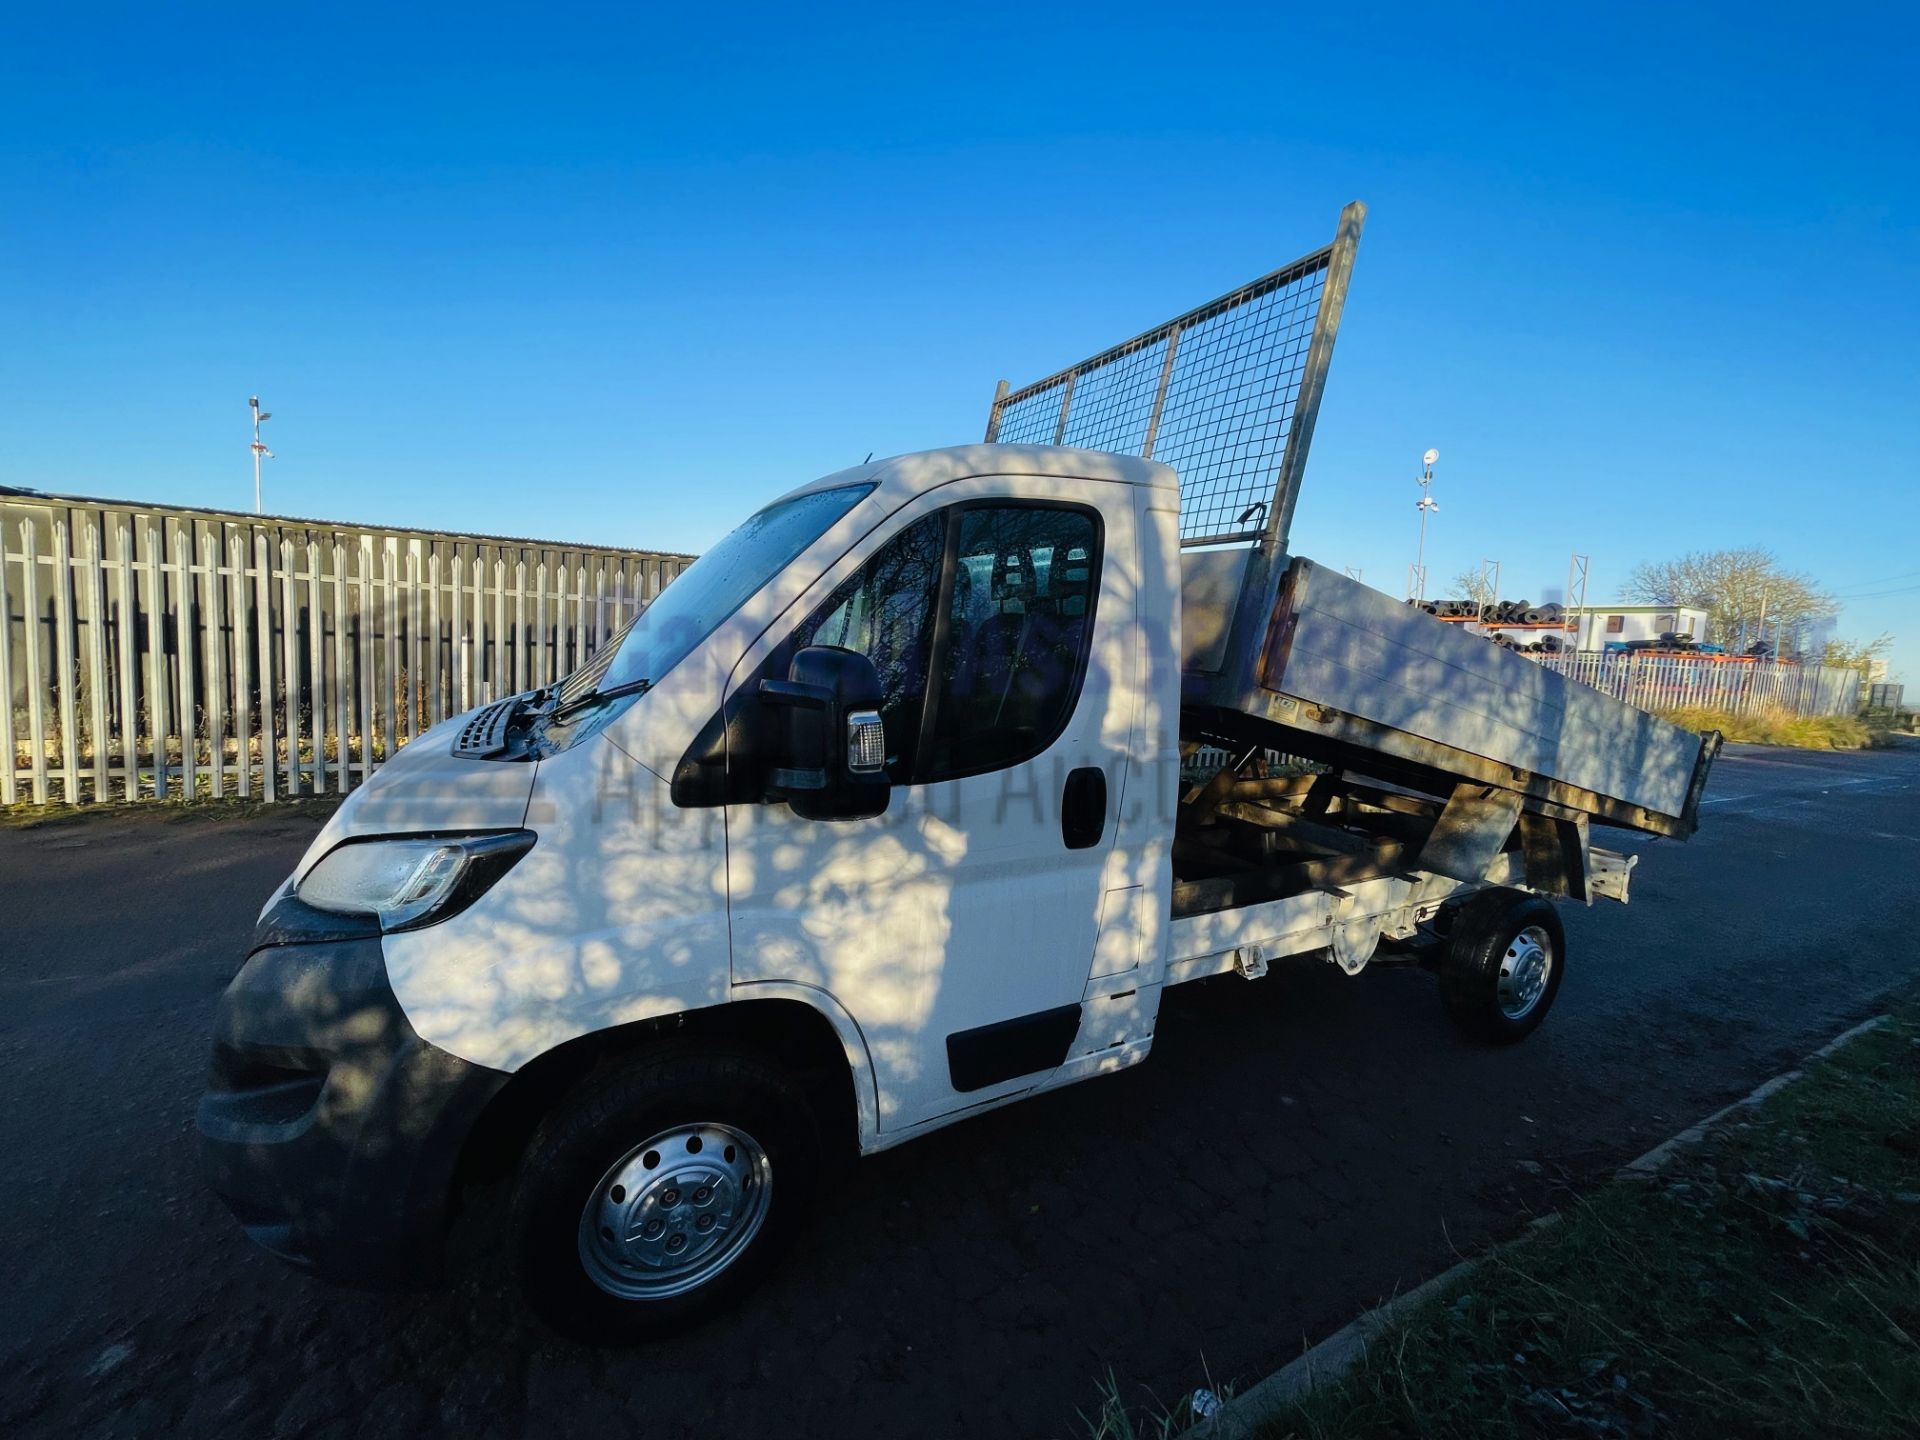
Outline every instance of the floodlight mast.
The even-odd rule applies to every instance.
[[[262,412],[258,395],[254,395],[248,400],[252,416],[253,437],[251,447],[253,462],[255,493],[255,514],[262,513],[261,460],[275,458],[273,454],[262,442],[260,436],[260,425],[271,418],[271,412]]]
[[[1437,512],[1438,506],[1430,494],[1434,465],[1440,455],[1436,448],[1429,448],[1423,455],[1423,471],[1416,479],[1422,490],[1422,496],[1417,505],[1420,518],[1417,557],[1409,572],[1409,599],[1416,604],[1424,603],[1427,575],[1424,557],[1424,545],[1428,518],[1431,513]]]

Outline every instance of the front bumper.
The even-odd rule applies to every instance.
[[[285,1260],[330,1278],[365,1284],[389,1284],[431,1278],[441,1266],[448,1204],[459,1156],[475,1120],[509,1077],[434,1047],[415,1033],[391,990],[377,933],[297,938],[264,916],[262,940],[220,1000],[210,1081],[197,1113],[202,1170],[250,1237]]]

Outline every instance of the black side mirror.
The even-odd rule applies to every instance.
[[[784,801],[802,818],[818,820],[870,818],[885,813],[890,799],[883,724],[878,710],[884,695],[874,665],[864,654],[838,647],[816,646],[800,650],[792,659],[788,680],[762,680],[759,699],[773,712],[785,711],[785,737],[769,747],[778,758],[768,774],[767,797]]]

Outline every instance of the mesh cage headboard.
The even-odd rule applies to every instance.
[[[987,442],[1063,445],[1157,458],[1177,470],[1181,486],[1180,536],[1183,546],[1270,537],[1285,545],[1366,208],[1356,201],[1343,209],[1333,243],[1240,288],[1056,374],[1011,392],[1003,380],[991,406]]]

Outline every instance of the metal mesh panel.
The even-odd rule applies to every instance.
[[[1166,352],[1166,342],[1163,338],[1077,376],[1062,443],[1074,447],[1140,454],[1145,444]]]
[[[1182,499],[1180,534],[1187,543],[1283,532],[1288,521],[1364,209],[1356,205],[1344,213],[1336,243],[1074,367],[995,399],[987,439],[1004,443],[1057,444],[1147,456],[1170,464],[1180,476]]]
[[[1065,386],[1065,380],[1056,380],[1050,384],[1026,392],[1020,401],[1003,409],[998,417],[999,426],[992,438],[1000,443],[1050,445],[1055,443]]]
[[[1153,456],[1176,469],[1182,485],[1182,538],[1219,534],[1268,522],[1300,392],[1325,276],[1324,266],[1180,332]]]

